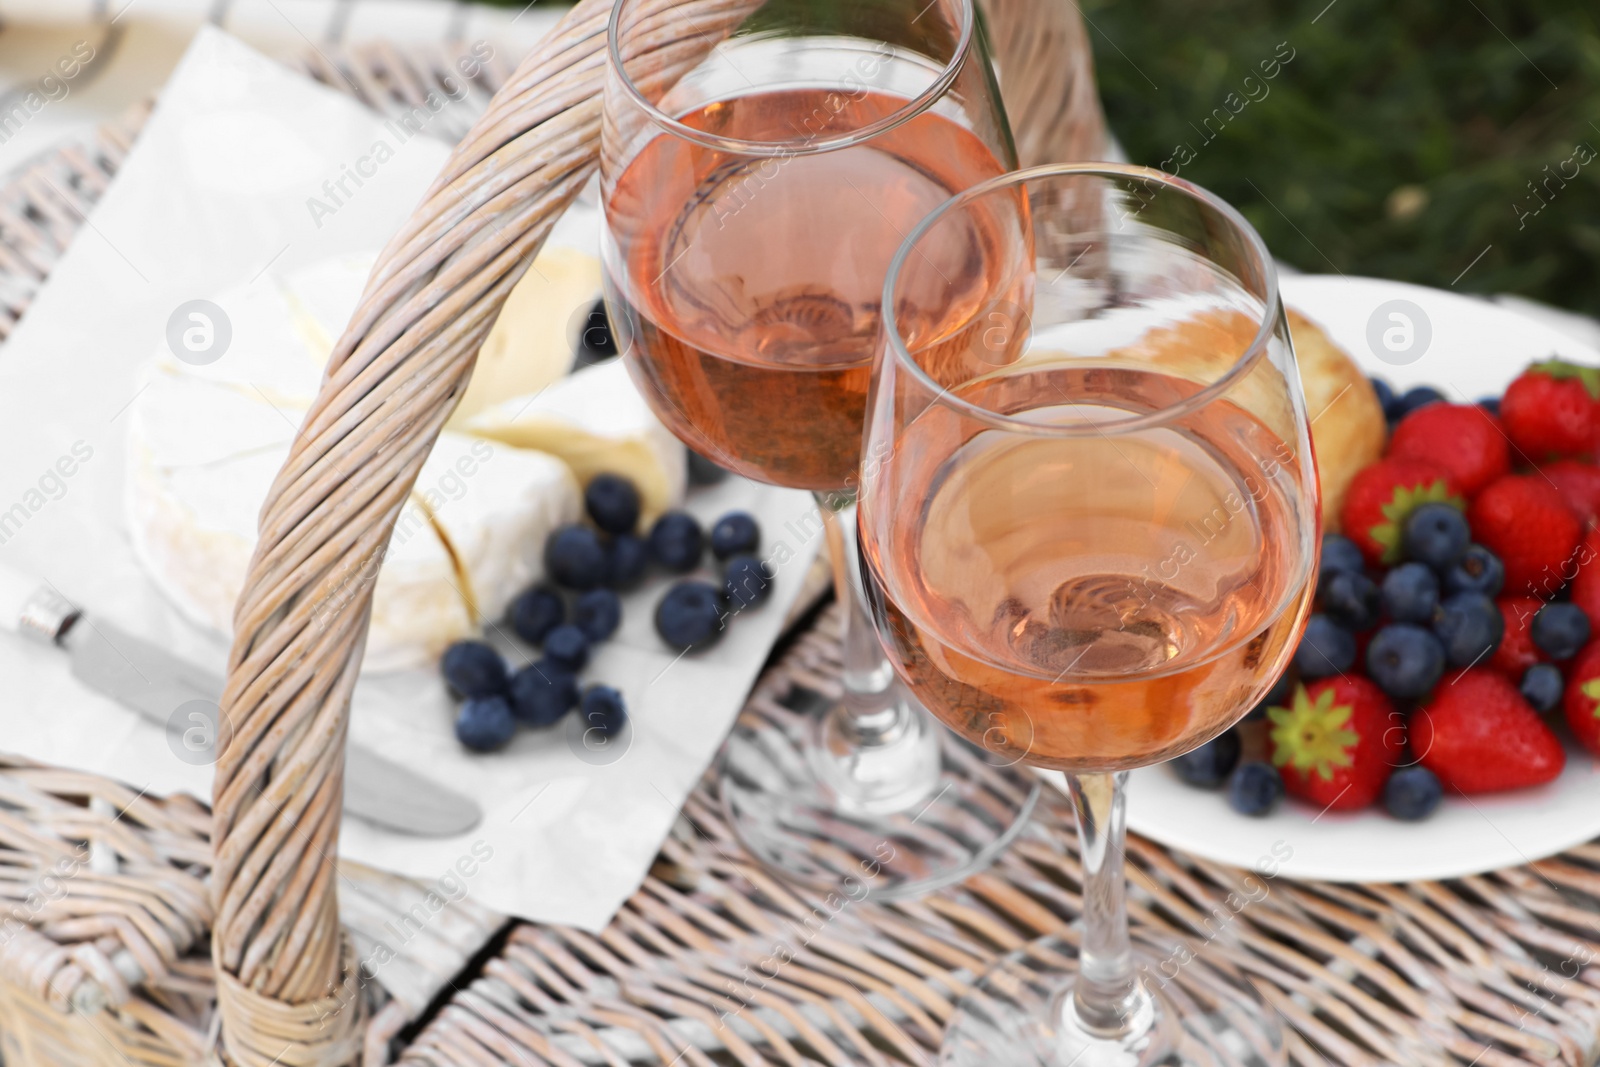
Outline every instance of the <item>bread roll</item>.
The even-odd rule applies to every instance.
[[[1385,418],[1370,381],[1356,363],[1318,325],[1292,309],[1286,313],[1299,367],[1318,468],[1324,529],[1336,530],[1343,498],[1355,474],[1381,456],[1387,433]],[[1133,344],[1109,352],[1110,360],[1146,368],[1156,368],[1203,384],[1214,380],[1235,362],[1256,334],[1258,321],[1237,311],[1212,310],[1148,331]],[[1264,359],[1230,389],[1229,397],[1280,436],[1290,440],[1296,430],[1280,372],[1275,364]]]

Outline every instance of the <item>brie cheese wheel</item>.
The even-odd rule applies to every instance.
[[[515,447],[547,452],[562,459],[584,485],[597,474],[610,471],[630,478],[640,490],[644,525],[675,505],[684,497],[688,456],[685,447],[655,416],[630,379],[621,359],[613,359],[575,371],[535,395],[513,398],[477,414],[462,425],[462,431]]]
[[[511,296],[458,411],[427,460],[400,518],[377,578],[364,668],[372,671],[431,666],[451,641],[480,634],[484,620],[499,618],[511,598],[542,575],[542,547],[549,531],[582,515],[579,478],[606,469],[636,476],[649,472],[649,500],[664,508],[682,499],[683,453],[661,459],[663,441],[641,459],[642,401],[625,375],[612,381],[609,399],[581,387],[574,396],[586,409],[566,424],[583,428],[582,470],[562,456],[472,430],[475,413],[523,405],[518,393],[540,398],[565,390],[578,324],[598,293],[599,262],[568,244],[544,251]],[[339,257],[217,297],[233,328],[231,346],[217,362],[200,366],[180,361],[162,348],[145,371],[146,384],[129,409],[126,510],[135,551],[166,597],[193,620],[227,633],[254,545],[260,508],[316,393],[333,344],[357,304],[374,256]]]

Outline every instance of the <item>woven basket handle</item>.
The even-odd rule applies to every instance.
[[[479,348],[504,303],[559,217],[596,168],[610,0],[582,0],[523,63],[455,151],[411,217],[380,255],[356,312],[332,353],[324,381],[260,513],[259,539],[234,616],[234,639],[223,706],[225,746],[214,781],[213,957],[217,964],[224,1053],[242,1067],[337,1067],[356,1059],[362,1015],[355,963],[338,923],[335,867],[350,697],[364,649],[374,579],[399,514],[439,433],[465,389]],[[993,0],[1008,104],[1027,122],[1019,137],[1025,163],[1058,152],[1083,157],[1098,152],[1101,122],[1077,8],[1066,0]],[[640,46],[666,76],[691,67],[750,11],[756,0],[649,0],[661,12],[660,33]]]

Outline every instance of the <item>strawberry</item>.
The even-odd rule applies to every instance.
[[[1566,721],[1576,739],[1591,753],[1600,756],[1600,639],[1588,644],[1569,665],[1563,704]]]
[[[1425,461],[1436,465],[1449,475],[1454,486],[1469,496],[1510,470],[1510,445],[1496,417],[1477,404],[1433,403],[1407,415],[1396,427],[1391,437],[1387,454],[1395,458]]]
[[[1540,468],[1541,472],[1555,487],[1586,528],[1593,526],[1600,517],[1600,468],[1588,463],[1571,460],[1560,460]]]
[[[1506,475],[1487,485],[1472,502],[1466,513],[1475,539],[1500,557],[1506,572],[1505,590],[1508,596],[1528,592],[1548,599],[1572,576],[1566,569],[1580,538],[1580,523],[1554,486],[1538,475]]]
[[[1543,601],[1533,597],[1505,596],[1496,600],[1504,622],[1502,639],[1488,663],[1490,668],[1501,672],[1518,682],[1527,668],[1545,658],[1534,645],[1530,634],[1533,617],[1543,605]]]
[[[1500,416],[1507,434],[1529,460],[1540,461],[1555,455],[1569,455],[1587,452],[1592,448],[1597,416],[1596,406],[1600,399],[1600,369],[1572,364],[1558,358],[1532,364],[1508,387],[1501,401]]]
[[[1600,530],[1591,530],[1581,543],[1572,560],[1573,568],[1576,572],[1570,588],[1571,601],[1587,613],[1595,634],[1600,634]]]
[[[1398,728],[1400,720],[1386,696],[1374,683],[1359,675],[1344,675],[1297,686],[1287,707],[1270,707],[1269,755],[1281,774],[1287,792],[1329,810],[1353,810],[1368,806],[1381,794],[1385,781],[1403,751],[1403,730]]]
[[[1468,669],[1447,675],[1435,690],[1432,701],[1414,714],[1410,724],[1412,748],[1421,764],[1433,772],[1446,788],[1470,794],[1516,789],[1550,782],[1561,773],[1566,758],[1561,743],[1522,697],[1515,683],[1498,673],[1482,669]]]
[[[1360,471],[1350,484],[1340,513],[1343,533],[1358,545],[1369,562],[1390,565],[1399,562],[1401,526],[1414,508],[1425,502],[1447,502],[1463,508],[1464,502],[1444,469],[1428,461],[1392,457],[1379,460]]]

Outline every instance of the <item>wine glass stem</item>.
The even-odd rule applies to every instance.
[[[858,745],[889,743],[903,732],[909,709],[901,697],[894,673],[880,645],[868,612],[858,572],[854,495],[819,491],[814,494],[822,516],[836,595],[843,608],[841,642],[843,699],[839,706],[845,718],[840,724]]]
[[[1111,774],[1065,775],[1076,812],[1083,873],[1083,925],[1078,978],[1061,1010],[1074,1014],[1077,1028],[1111,1041],[1132,1038],[1137,1021],[1147,1014],[1139,1010],[1148,995],[1137,980],[1133,964],[1126,906],[1125,839],[1125,797],[1127,772]]]

